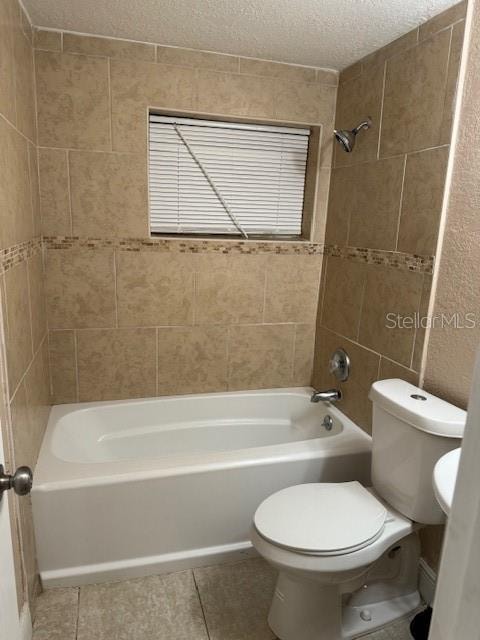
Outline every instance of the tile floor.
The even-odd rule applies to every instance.
[[[275,636],[268,627],[266,620],[276,578],[275,573],[260,557],[239,562],[120,582],[49,590],[39,596],[32,640],[272,640]],[[364,640],[411,640],[407,621],[399,621],[386,628],[364,637]]]

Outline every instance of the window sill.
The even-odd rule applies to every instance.
[[[193,240],[225,242],[243,242],[247,243],[251,242],[290,243],[311,244],[312,242],[307,238],[300,236],[288,236],[278,235],[274,236],[266,235],[249,235],[247,239],[239,235],[234,236],[230,234],[226,235],[186,234],[175,234],[151,233],[150,236],[153,239],[176,240],[182,240],[189,241]]]

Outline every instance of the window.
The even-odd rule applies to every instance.
[[[152,233],[198,234],[267,235],[280,235],[297,236],[301,234],[306,164],[310,130],[304,129],[181,118],[149,114],[149,171],[150,225]]]

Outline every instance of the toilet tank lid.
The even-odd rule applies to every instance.
[[[388,379],[375,382],[372,386],[369,395],[370,400],[392,415],[404,421],[410,425],[423,431],[436,435],[453,438],[463,438],[467,412],[401,379]]]

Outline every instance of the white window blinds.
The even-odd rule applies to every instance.
[[[159,233],[181,233],[263,235],[301,235],[301,230],[307,153],[310,130],[180,118],[150,114],[149,123],[149,183],[151,231]]]

